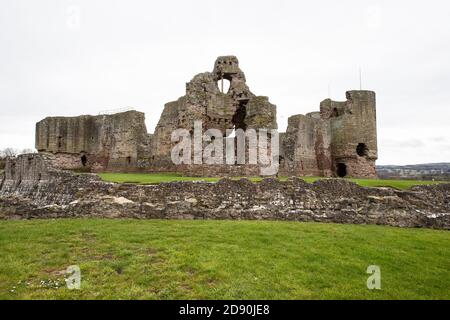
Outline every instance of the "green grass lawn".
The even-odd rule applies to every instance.
[[[0,221],[0,299],[185,299],[421,299],[450,299],[450,231],[423,229],[405,229],[382,226],[345,225],[312,223],[255,221],[198,221],[152,220],[62,219],[56,220]],[[82,278],[81,290],[70,290],[64,287],[61,273],[70,265],[80,265]],[[381,290],[368,290],[366,269],[370,265],[378,265],[381,269]]]
[[[112,182],[123,183],[153,184],[162,182],[181,181],[201,181],[216,182],[221,178],[201,177],[187,177],[177,173],[100,173],[99,175],[103,180]],[[403,180],[372,179],[347,179],[362,186],[377,187],[384,186],[393,187],[399,189],[407,189],[415,185],[443,183],[439,181]],[[301,177],[307,182],[311,183],[319,179],[324,179],[319,177]],[[250,177],[249,179],[255,182],[261,181],[262,177]],[[280,177],[280,180],[286,180],[288,177]],[[240,178],[232,178],[236,180]]]

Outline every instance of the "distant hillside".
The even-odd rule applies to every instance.
[[[430,163],[428,164],[404,165],[383,165],[377,166],[377,173],[380,178],[391,178],[404,179],[441,180],[450,180],[450,163]]]

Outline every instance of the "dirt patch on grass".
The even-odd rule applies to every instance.
[[[159,252],[160,251],[155,248],[147,248],[146,253],[150,256],[154,256],[158,254]]]
[[[66,274],[66,267],[61,267],[57,268],[46,268],[42,270],[41,271],[46,274],[50,276],[58,277],[63,276]]]

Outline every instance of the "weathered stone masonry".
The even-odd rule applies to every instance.
[[[48,152],[56,155],[55,163],[58,167],[66,169],[91,169],[95,171],[110,170],[126,171],[138,168],[142,162],[148,161],[148,151],[150,147],[150,137],[147,133],[144,114],[136,111],[130,111],[111,115],[68,117],[50,117],[36,123],[36,149],[40,152]]]
[[[4,175],[0,177],[0,218],[10,219],[79,217],[111,217],[182,219],[252,219],[312,221],[364,224],[379,224],[406,227],[429,227],[443,229],[450,229],[450,184],[444,184],[415,187],[408,191],[402,191],[389,188],[365,188],[342,179],[328,179],[309,184],[296,177],[283,183],[273,179],[267,179],[259,183],[253,183],[246,179],[236,181],[224,179],[217,183],[195,182],[178,182],[144,186],[129,184],[118,184],[102,182],[95,174],[77,174],[53,168],[54,155],[37,155],[24,155],[8,161]]]
[[[327,99],[320,104],[320,112],[314,112],[304,115],[296,115],[289,118],[287,131],[282,135],[281,172],[298,176],[308,175],[323,176],[376,177],[375,162],[377,155],[376,110],[375,93],[370,91],[348,91],[346,94],[347,100],[343,102],[338,102]]]
[[[174,165],[171,159],[171,151],[175,143],[171,141],[171,133],[177,129],[185,129],[193,134],[195,121],[202,121],[202,130],[217,129],[214,139],[223,139],[223,146],[229,138],[228,130],[277,129],[276,108],[266,96],[257,96],[249,90],[244,72],[240,69],[238,59],[234,56],[223,56],[216,59],[213,71],[197,74],[186,86],[186,94],[177,100],[166,104],[153,134],[147,134],[143,113],[133,111],[112,115],[46,118],[36,125],[36,148],[41,152],[48,152],[56,155],[56,166],[65,169],[84,169],[94,171],[134,171],[139,170],[148,172],[175,171],[190,175],[217,176],[250,176],[259,175],[259,166],[250,164],[218,165]],[[280,174],[300,176],[310,175],[333,176],[376,177],[375,162],[377,158],[376,108],[375,93],[371,91],[347,91],[347,101],[339,102],[326,99],[320,105],[320,112],[314,112],[304,115],[295,115],[289,118],[287,132],[280,134]],[[223,83],[229,81],[229,89],[225,91]]]

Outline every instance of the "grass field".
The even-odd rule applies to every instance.
[[[366,226],[291,222],[241,221],[112,220],[90,219],[63,219],[57,220],[0,221],[0,299],[178,299],[433,299],[450,299],[450,232],[424,229],[405,229],[381,226]],[[70,265],[80,265],[82,278],[80,290],[70,290],[65,287],[62,272]],[[381,269],[381,290],[368,290],[366,269],[370,265],[378,265]]]
[[[112,182],[123,183],[153,184],[162,182],[181,181],[200,181],[216,182],[221,178],[201,177],[185,177],[180,174],[174,173],[100,173],[99,175],[103,180]],[[405,180],[367,179],[347,179],[363,186],[375,187],[384,186],[393,187],[399,189],[407,189],[415,185],[442,183],[438,181]],[[322,178],[318,177],[301,177],[307,182],[311,183]],[[253,177],[249,179],[256,182],[263,180],[260,177]],[[281,177],[280,180],[286,180],[288,177]]]

